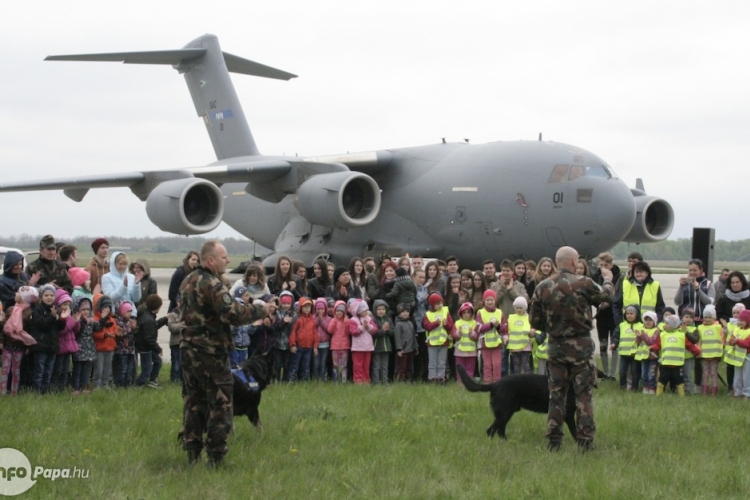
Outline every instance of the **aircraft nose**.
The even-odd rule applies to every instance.
[[[622,241],[624,237],[628,234],[635,221],[636,215],[636,208],[634,199],[630,191],[622,181],[609,179],[601,190],[602,196],[598,209],[599,211],[601,236],[605,239],[610,241],[613,245]]]

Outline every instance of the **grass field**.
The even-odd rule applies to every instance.
[[[224,468],[213,472],[202,464],[192,467],[174,438],[181,425],[180,389],[162,379],[165,389],[100,391],[88,396],[27,394],[1,400],[2,445],[23,451],[33,466],[89,470],[88,479],[40,479],[22,498],[184,498],[189,499],[260,498],[622,498],[746,498],[750,492],[750,476],[747,472],[750,416],[750,402],[733,398],[667,395],[660,397],[620,392],[613,381],[600,382],[595,401],[598,429],[596,451],[581,455],[568,435],[561,452],[550,454],[545,447],[545,416],[521,411],[508,424],[508,441],[487,439],[484,430],[492,422],[487,394],[472,394],[457,386],[395,385],[372,387],[310,383],[271,386],[264,394],[261,409],[265,430],[261,435],[246,419],[237,419]]]

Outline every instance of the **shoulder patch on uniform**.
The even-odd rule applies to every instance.
[[[227,305],[231,305],[232,301],[232,299],[229,293],[224,293],[222,297],[223,302]]]

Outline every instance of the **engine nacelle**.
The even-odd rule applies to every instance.
[[[376,218],[379,212],[381,201],[380,188],[372,178],[362,173],[348,171],[314,175],[304,182],[297,190],[297,208],[303,217],[314,224],[341,229],[369,224]]]
[[[661,241],[667,238],[672,230],[674,222],[674,214],[671,205],[665,200],[651,196],[643,196],[635,196],[636,208],[636,219],[630,231],[623,241],[634,243],[644,243]]]
[[[224,199],[223,195],[217,186],[209,181],[196,178],[187,178],[162,182],[149,193],[146,203],[146,209],[149,219],[161,230],[176,234],[186,235],[207,233],[217,227],[222,220]]]

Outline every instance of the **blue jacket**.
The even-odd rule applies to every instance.
[[[117,304],[124,301],[130,302],[133,307],[133,311],[132,315],[136,317],[136,308],[135,303],[141,299],[141,289],[140,285],[135,284],[135,275],[128,273],[119,273],[116,268],[116,258],[123,252],[114,252],[110,259],[110,272],[106,274],[102,277],[102,293],[109,296],[114,304]],[[128,283],[126,287],[123,283],[125,276],[127,276]]]
[[[5,256],[3,267],[3,274],[0,278],[0,301],[4,309],[7,310],[15,304],[15,295],[19,288],[28,282],[28,277],[23,271],[18,274],[11,274],[10,271],[16,264],[24,259],[23,255],[14,251],[9,251]]]

